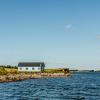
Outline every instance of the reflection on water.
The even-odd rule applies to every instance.
[[[69,77],[63,78],[49,78],[35,79],[31,79],[23,81],[18,82],[4,83],[0,83],[0,100],[100,100],[100,73],[94,72],[95,73],[90,72],[88,73],[76,73]]]

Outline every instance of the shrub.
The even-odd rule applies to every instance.
[[[4,67],[1,67],[0,70],[0,75],[6,75],[7,73],[7,72]]]

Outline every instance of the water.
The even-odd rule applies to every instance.
[[[31,79],[23,81],[7,83],[0,83],[0,100],[100,100],[100,73],[96,72],[93,73],[91,72],[87,73],[76,73],[69,77],[63,78],[49,78],[35,79]]]

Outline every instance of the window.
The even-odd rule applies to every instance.
[[[22,70],[21,66],[20,69],[21,70]]]
[[[34,70],[34,67],[32,67],[32,70]]]
[[[28,70],[28,68],[25,69]]]

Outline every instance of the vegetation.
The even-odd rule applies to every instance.
[[[45,69],[44,72],[49,73],[63,73],[61,72],[65,73],[69,73],[69,69],[65,68],[67,69],[61,68],[58,68],[54,69]]]
[[[16,67],[8,67],[0,66],[0,75],[2,75],[13,74],[17,74],[18,72]]]
[[[4,67],[0,67],[0,75],[6,75],[7,73],[7,72]]]
[[[6,65],[0,65],[0,68],[4,67],[2,68],[8,68],[17,69],[17,66],[13,66],[9,65],[5,66]]]

